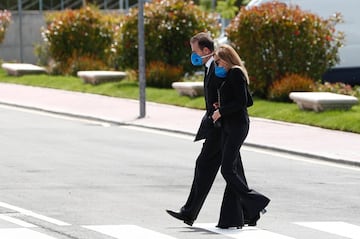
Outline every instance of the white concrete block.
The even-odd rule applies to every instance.
[[[173,85],[172,86],[180,95],[184,95],[192,97],[205,95],[204,94],[204,87],[203,82],[175,82],[171,84]]]
[[[3,62],[2,67],[7,73],[9,75],[19,76],[29,74],[46,74],[47,72],[45,68],[36,65],[25,63],[4,63]]]
[[[120,71],[80,71],[78,72],[77,73],[78,77],[82,78],[85,83],[98,84],[103,82],[114,81],[119,81],[126,77],[128,75],[124,72]]]
[[[342,109],[349,110],[353,105],[358,104],[358,99],[355,97],[346,95],[327,92],[291,92],[289,95],[290,99],[292,99],[297,104],[300,109],[307,110],[313,110],[317,112],[330,109]]]

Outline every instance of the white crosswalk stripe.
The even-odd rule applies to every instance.
[[[108,236],[118,239],[122,238],[131,239],[145,238],[148,239],[176,239],[176,238],[168,235],[135,225],[84,225],[83,228]],[[5,227],[0,229],[0,239],[54,239],[58,238],[46,234],[46,232],[41,232],[37,231],[38,226],[26,222],[10,215],[0,214],[0,226],[2,221],[6,221]],[[217,228],[215,223],[196,223],[194,227],[225,236],[224,238],[247,239],[294,239],[296,238],[285,235],[255,227],[244,227],[241,229],[221,229]],[[341,238],[356,239],[360,239],[360,226],[355,225],[339,221],[331,221],[327,222],[294,222],[292,223],[309,229],[307,230],[316,230],[333,235],[341,236]],[[12,223],[17,227],[11,227]],[[297,238],[303,238],[299,234]]]
[[[359,239],[360,237],[360,227],[358,226],[343,222],[297,222],[295,224],[310,228],[329,233],[352,239]]]
[[[0,202],[0,207],[6,208],[20,213],[24,215],[30,216],[47,222],[61,226],[68,226],[71,225],[67,223],[59,220],[42,215],[23,208],[12,205],[4,202]]]
[[[122,238],[131,239],[137,239],[141,238],[152,239],[174,239],[176,238],[166,235],[147,229],[134,225],[103,225],[101,226],[82,226],[85,228],[99,232],[106,235],[111,236],[118,239]]]
[[[51,237],[42,233],[37,232],[26,228],[0,228],[0,238],[5,239],[56,239],[53,237]]]
[[[194,228],[195,227],[207,230],[215,233],[222,234],[231,238],[242,239],[295,239],[292,237],[290,237],[279,234],[265,230],[260,229],[255,227],[244,227],[240,230],[236,229],[220,229],[215,226],[217,224],[209,223],[199,223],[194,225]]]
[[[22,227],[29,228],[33,227],[37,227],[37,226],[21,220],[16,218],[14,218],[10,216],[0,214],[0,219],[4,220]]]

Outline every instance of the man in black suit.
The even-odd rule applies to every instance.
[[[217,90],[221,84],[221,80],[215,76],[214,71],[215,66],[214,65],[213,55],[214,51],[214,42],[208,33],[202,32],[192,37],[190,41],[192,51],[191,60],[193,65],[198,66],[205,65],[204,88],[204,92],[206,107],[206,112],[202,119],[199,129],[195,138],[195,141],[205,139],[200,153],[196,161],[194,177],[190,193],[186,202],[179,212],[168,210],[166,210],[170,215],[178,219],[191,226],[196,219],[213,183],[217,173],[221,164],[221,130],[213,122],[211,116],[215,110],[214,103],[218,101],[217,94]]]

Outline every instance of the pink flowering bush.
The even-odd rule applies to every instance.
[[[341,21],[341,16],[336,14],[328,19],[324,19],[316,15],[309,12],[303,11],[297,6],[288,6],[285,4],[277,2],[269,2],[249,9],[243,8],[233,20],[226,30],[229,39],[233,44],[245,62],[251,78],[251,87],[255,94],[265,98],[269,96],[269,91],[273,82],[280,79],[289,73],[296,73],[317,80],[319,80],[325,71],[339,62],[338,54],[338,49],[342,46],[344,38],[342,32],[335,31],[335,25]]]
[[[353,87],[350,85],[342,83],[332,83],[326,82],[322,84],[321,83],[317,83],[316,88],[317,91],[326,92],[330,92],[340,94],[342,94],[354,96],[360,98],[360,94],[359,87]]]
[[[5,33],[10,23],[11,19],[11,13],[9,11],[5,10],[0,10],[0,42],[1,44],[5,37]]]

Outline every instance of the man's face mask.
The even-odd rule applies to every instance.
[[[191,63],[195,66],[199,66],[203,65],[203,58],[205,58],[213,54],[214,53],[207,54],[209,55],[201,56],[196,53],[194,51],[191,55]]]

